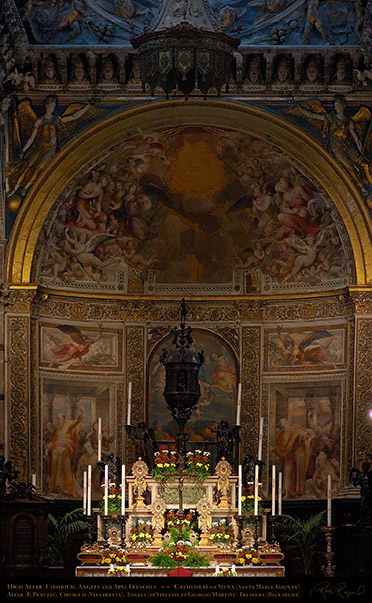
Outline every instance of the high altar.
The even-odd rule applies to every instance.
[[[130,565],[127,569],[131,576],[162,576],[167,569],[154,567],[150,560],[161,550],[166,551],[172,537],[167,529],[169,513],[173,517],[189,518],[193,513],[196,520],[196,532],[190,532],[190,545],[200,555],[204,556],[208,562],[205,567],[193,567],[191,571],[196,576],[218,575],[228,571],[230,575],[284,577],[284,567],[280,564],[284,557],[278,545],[267,543],[267,510],[262,511],[256,516],[249,512],[238,515],[237,489],[239,477],[232,474],[232,466],[223,458],[216,466],[214,474],[202,480],[192,477],[175,476],[170,478],[154,479],[150,475],[146,464],[140,459],[132,466],[132,475],[127,477],[128,505],[123,515],[116,511],[102,516],[97,508],[97,541],[83,546],[78,556],[83,564],[75,569],[77,577],[108,576],[108,565],[92,565],[93,557],[98,564],[110,550],[122,551]],[[243,565],[236,569],[236,562],[241,551],[254,551],[257,564]],[[231,534],[225,542],[212,535],[213,526],[226,526],[226,533]],[[148,540],[138,542],[132,538],[138,526],[147,526]],[[180,533],[178,543],[182,542],[182,529],[177,522]],[[183,504],[181,513],[179,508],[181,491]]]

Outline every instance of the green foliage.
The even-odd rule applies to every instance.
[[[62,558],[66,543],[70,535],[86,532],[88,525],[83,518],[83,508],[79,508],[72,511],[68,512],[61,518],[57,518],[50,514],[48,516],[48,555],[51,561],[55,563],[63,563]]]
[[[288,515],[282,515],[277,519],[276,528],[276,534],[280,540],[286,541],[289,547],[297,554],[297,558],[301,563],[303,571],[305,575],[310,575],[313,558],[316,551],[316,546],[320,536],[324,516],[326,512],[323,511],[315,515],[311,515],[308,519],[298,519]]]

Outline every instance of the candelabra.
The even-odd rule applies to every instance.
[[[336,567],[333,562],[334,554],[332,549],[332,545],[333,535],[336,529],[336,526],[323,526],[321,529],[325,535],[326,543],[326,553],[325,551],[326,564],[321,567],[323,575],[327,577],[334,577],[335,573]]]

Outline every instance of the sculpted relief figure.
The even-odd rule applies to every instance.
[[[30,188],[41,172],[54,157],[59,149],[59,143],[68,136],[70,132],[68,124],[85,116],[85,119],[94,119],[102,113],[94,108],[95,103],[93,99],[87,104],[70,104],[61,115],[57,115],[56,110],[58,99],[53,95],[47,95],[44,101],[44,113],[38,117],[29,99],[22,100],[15,109],[12,127],[12,138],[10,145],[14,152],[18,150],[18,159],[9,162],[7,177],[9,189],[8,198],[16,194],[24,198]]]
[[[286,112],[306,117],[315,128],[320,123],[323,137],[325,138],[328,149],[334,157],[347,172],[351,174],[360,187],[364,195],[371,195],[372,185],[372,148],[371,125],[371,111],[366,107],[362,106],[352,116],[346,113],[346,102],[344,97],[340,95],[335,95],[333,111],[327,111],[319,100],[307,101],[296,104]]]

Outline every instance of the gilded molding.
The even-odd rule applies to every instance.
[[[309,301],[303,300],[270,303],[264,304],[263,315],[264,321],[279,322],[277,321],[317,320],[337,318],[352,315],[353,308],[346,293],[332,297],[326,298],[311,298]]]
[[[145,333],[143,327],[134,326],[126,327],[126,360],[127,358],[126,374],[127,392],[128,390],[128,383],[132,382],[132,401],[131,424],[136,424],[142,420],[146,420],[145,397],[145,386],[144,382],[145,368],[144,364],[145,358]],[[134,457],[134,447],[130,444],[128,447],[128,460],[131,464],[136,460]]]
[[[372,409],[372,359],[371,352],[372,330],[372,319],[358,319],[356,325],[356,335],[357,343],[355,369],[356,374],[355,379],[355,405],[354,409],[355,425],[355,452],[354,457],[356,461],[363,459],[367,453],[371,453],[371,436],[372,432],[371,419],[368,412]]]
[[[372,291],[350,291],[350,296],[353,302],[354,306],[354,310],[355,314],[372,314]]]
[[[258,430],[257,432],[258,418],[262,412],[260,408],[260,335],[261,331],[260,327],[243,327],[242,332],[242,410],[241,448],[243,452],[245,450],[257,451],[258,443]],[[264,419],[264,434],[267,429],[267,415]]]
[[[10,452],[9,456],[15,466],[16,464],[21,472],[20,474],[21,478],[27,478],[28,474],[29,424],[29,413],[28,402],[29,390],[28,386],[29,366],[29,336],[30,322],[28,317],[10,317],[8,322],[8,411],[11,421],[9,421],[10,429]]]
[[[7,297],[7,312],[12,313],[31,313],[33,308],[33,302],[36,294],[36,290],[32,289],[15,289],[13,290],[9,290]]]

